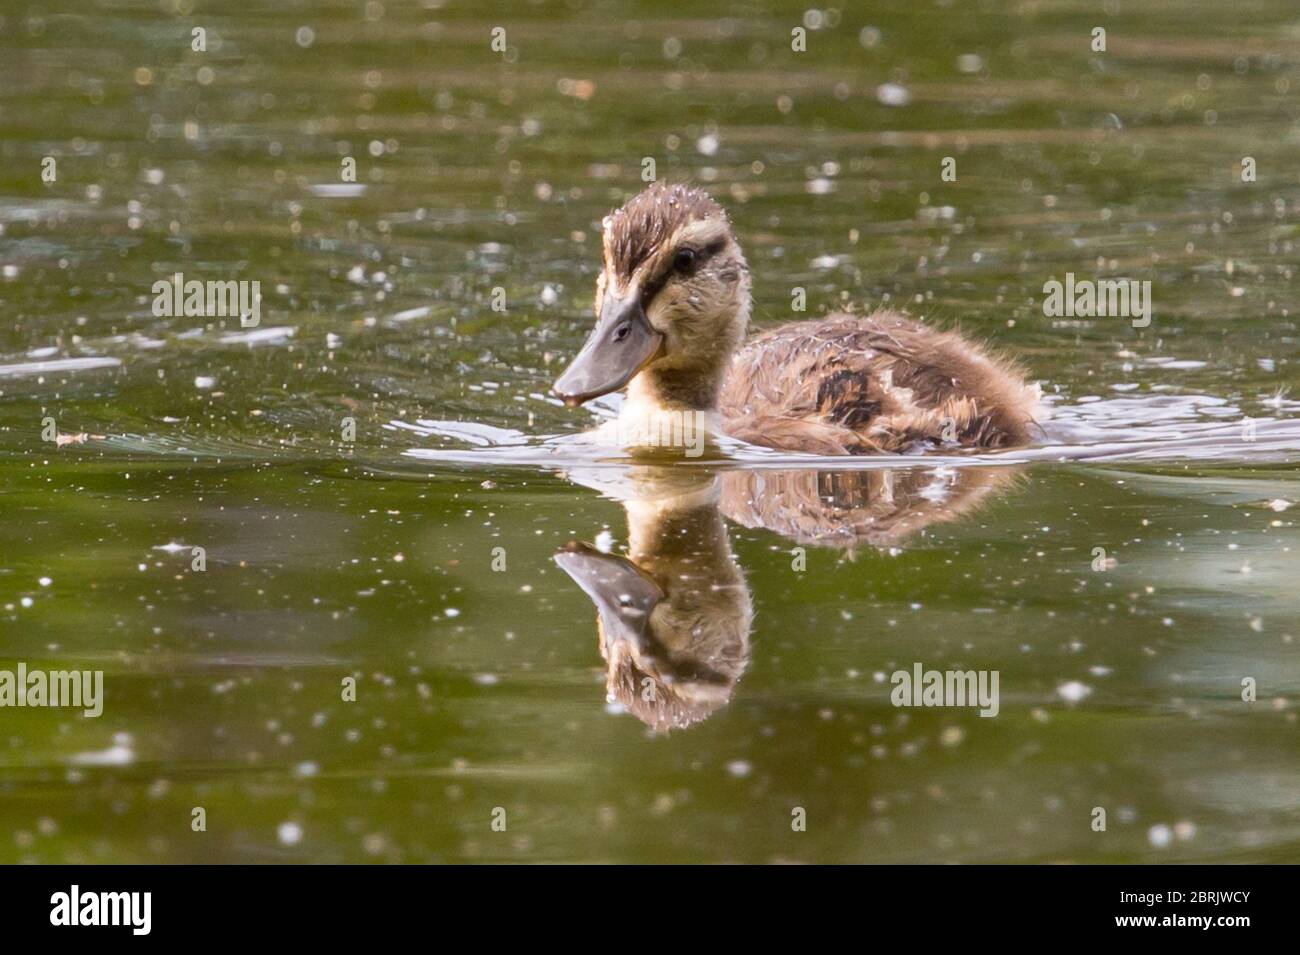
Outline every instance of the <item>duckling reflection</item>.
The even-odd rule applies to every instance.
[[[851,550],[862,544],[881,549],[898,547],[931,525],[957,520],[977,510],[989,499],[1016,482],[1016,469],[1001,467],[944,467],[839,471],[797,470],[750,470],[725,472],[722,481],[721,509],[728,518],[745,527],[772,530],[801,545],[840,547]]]
[[[985,467],[850,470],[735,470],[716,475],[705,471],[661,466],[640,466],[627,471],[603,470],[569,472],[570,479],[622,501],[627,516],[629,545],[626,558],[572,541],[554,557],[558,565],[585,591],[596,607],[600,651],[606,662],[608,695],[658,733],[683,728],[708,717],[729,701],[749,661],[753,610],[750,590],[732,552],[724,516],[746,527],[771,530],[799,544],[855,548],[861,544],[879,548],[897,547],[934,524],[967,516],[1016,479],[1014,469]]]
[[[638,467],[618,489],[602,484],[602,489],[622,498],[627,516],[629,545],[626,559],[573,541],[554,557],[559,566],[586,592],[596,606],[600,652],[606,661],[608,694],[657,733],[683,728],[704,719],[726,703],[749,662],[753,610],[749,588],[731,550],[728,534],[718,506],[721,483],[713,473],[683,475],[677,469]]]

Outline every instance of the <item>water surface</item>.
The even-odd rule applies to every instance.
[[[50,709],[0,709],[0,861],[1071,861],[1296,861],[1299,845],[1300,436],[1296,307],[1300,21],[1291,3],[887,3],[815,12],[790,3],[242,3],[234,10],[126,1],[0,9],[0,666],[103,669],[107,696],[100,719]],[[996,456],[834,461],[751,452],[650,466],[571,444],[599,416],[559,406],[547,389],[589,329],[601,217],[639,187],[646,156],[661,178],[694,180],[727,205],[754,272],[757,328],[793,318],[792,289],[805,288],[809,311],[887,305],[990,342],[1042,383],[1052,413],[1036,446]],[[593,604],[554,557],[574,540],[689,575],[683,598],[726,635],[726,670],[691,726],[657,733],[610,693]],[[1152,281],[1152,323],[1045,317],[1042,284],[1065,273]],[[914,665],[1000,672],[1000,714],[891,706],[889,674]],[[152,283],[174,275],[262,282],[262,323],[154,315]],[[790,29],[808,23],[807,52],[790,51]],[[1107,52],[1090,51],[1093,27],[1108,29]],[[492,28],[506,28],[507,53],[492,52]],[[957,181],[940,180],[943,157],[957,159]],[[63,443],[41,439],[51,417]]]

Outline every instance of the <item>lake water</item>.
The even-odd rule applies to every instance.
[[[187,2],[116,1],[0,8],[0,669],[103,670],[103,715],[34,707],[0,709],[0,862],[528,861],[1295,862],[1300,855],[1300,376],[1296,290],[1300,228],[1300,18],[1293,3],[895,2],[814,10],[792,3],[242,3],[220,15]],[[728,207],[754,274],[756,328],[791,319],[795,287],[812,315],[850,303],[891,306],[989,342],[1041,382],[1052,412],[1035,447],[981,457],[832,460],[741,451],[650,464],[574,442],[602,410],[562,408],[548,388],[589,330],[602,216],[640,188],[647,157],[658,177],[700,183]],[[681,728],[658,733],[608,687],[595,606],[569,574],[584,559],[658,584],[681,612],[670,637],[688,660],[669,690],[694,686]],[[1152,321],[1045,316],[1043,284],[1067,276],[1151,281]],[[998,671],[999,711],[893,706],[891,675],[914,668]],[[156,313],[153,283],[173,277],[261,282],[260,322]],[[691,657],[702,631],[721,644]]]

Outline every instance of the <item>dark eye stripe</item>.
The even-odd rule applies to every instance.
[[[643,308],[648,306],[655,295],[662,289],[676,269],[676,253],[669,261],[667,267],[654,279],[645,286],[642,295]],[[695,258],[689,272],[695,272],[711,257],[719,253],[725,248],[726,240],[721,237],[702,248],[695,249]]]
[[[725,239],[717,239],[701,250],[697,250],[696,263],[697,267],[703,261],[723,250],[725,246]]]

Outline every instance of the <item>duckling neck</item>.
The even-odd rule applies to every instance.
[[[627,405],[630,409],[668,411],[690,411],[715,414],[718,408],[723,379],[724,369],[720,364],[681,363],[668,359],[663,359],[643,371],[629,384],[627,392]]]
[[[702,454],[721,432],[720,416],[718,412],[720,381],[702,377],[698,370],[690,371],[684,368],[662,369],[657,366],[644,371],[631,382],[617,422],[620,443],[626,446],[646,448],[684,448],[688,457]]]
[[[630,381],[621,418],[626,422],[641,421],[659,427],[680,420],[693,429],[712,434],[720,433],[719,407],[723,385],[735,351],[743,338],[749,315],[747,286],[731,311],[705,329],[700,326],[679,329],[668,354],[651,363]]]

